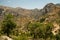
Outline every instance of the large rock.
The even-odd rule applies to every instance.
[[[0,40],[12,40],[14,39],[7,37],[9,36],[0,36]]]

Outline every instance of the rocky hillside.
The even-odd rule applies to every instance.
[[[45,21],[53,21],[57,19],[59,19],[60,13],[60,4],[56,4],[50,3],[46,5],[45,6],[43,9],[36,9],[38,8],[34,9],[31,9],[31,10],[18,7],[17,8],[13,8],[4,6],[0,6],[0,20],[2,20],[4,16],[4,15],[9,13],[15,16],[15,20],[18,26],[27,26],[24,24],[28,24],[28,22],[30,22],[31,20],[31,22],[35,21],[39,21],[43,15],[44,19],[45,18]],[[47,16],[45,16],[45,15],[46,15]]]
[[[27,34],[26,37],[28,34],[30,35],[29,32],[31,31],[28,29],[29,28],[29,26],[32,26],[32,28],[31,29],[32,31],[31,32],[34,34],[35,33],[35,36],[34,37],[36,36],[36,33],[38,36],[37,37],[39,36],[40,37],[40,29],[39,28],[41,27],[42,30],[43,31],[43,33],[41,33],[41,34],[43,34],[43,35],[47,33],[48,33],[47,35],[49,35],[49,33],[48,32],[50,32],[51,31],[55,36],[59,31],[60,30],[60,4],[59,3],[58,4],[49,3],[43,7],[42,9],[37,9],[36,7],[35,9],[24,9],[24,8],[17,7],[17,8],[7,7],[7,6],[0,6],[0,25],[3,19],[3,20],[5,15],[7,15],[7,14],[12,14],[14,16],[14,22],[16,22],[17,26],[16,28],[14,28],[13,33],[14,33],[11,37],[14,39],[15,37],[14,35],[19,35],[17,36],[17,39],[20,38],[20,37],[18,37],[20,35],[22,39],[23,40],[23,38],[25,38],[25,36],[24,35],[21,36],[21,34],[22,34],[24,33]],[[47,32],[45,33],[45,28],[44,28],[47,25],[47,27],[50,27],[51,26],[52,27],[50,31],[50,28],[48,28],[49,30],[47,30]],[[4,40],[5,37],[8,39],[9,37],[6,36],[1,36],[1,38],[0,39],[2,39],[3,38],[3,40]],[[1,30],[1,27],[0,27],[0,30]],[[53,26],[50,25],[52,24]],[[36,26],[37,28],[35,28]],[[29,39],[31,39],[29,38]],[[48,24],[48,25],[47,24]],[[38,27],[37,26],[38,26]],[[41,27],[42,26],[42,27]],[[35,28],[35,29],[34,28]],[[44,33],[44,34],[43,34]],[[29,36],[30,37],[30,36]],[[28,37],[27,37],[28,38]],[[32,37],[31,37],[32,38]],[[44,37],[43,37],[44,38]],[[54,40],[55,40],[55,39]]]

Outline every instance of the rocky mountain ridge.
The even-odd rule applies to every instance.
[[[0,20],[2,20],[3,16],[6,14],[10,13],[11,14],[14,15],[17,23],[17,25],[20,25],[21,24],[21,25],[24,25],[30,21],[33,22],[34,21],[40,20],[40,19],[42,16],[46,15],[47,18],[45,20],[48,19],[49,21],[52,20],[52,17],[54,21],[54,18],[56,18],[55,16],[57,16],[58,17],[58,15],[56,15],[57,13],[60,12],[60,4],[53,4],[53,3],[49,3],[47,5],[45,5],[45,7],[43,9],[38,9],[36,8],[36,9],[31,9],[30,11],[29,9],[19,8],[18,6],[17,8],[11,8],[12,7],[0,6]],[[52,16],[52,15],[55,15],[55,16]],[[50,16],[48,17],[48,16]]]

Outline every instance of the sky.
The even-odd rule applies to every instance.
[[[52,3],[57,4],[55,3],[60,3],[60,0],[0,0],[0,5],[12,7],[16,8],[14,7],[19,7],[29,9],[39,8],[39,9],[44,7],[47,3]]]

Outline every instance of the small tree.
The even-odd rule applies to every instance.
[[[15,22],[13,20],[13,15],[11,14],[7,14],[9,15],[5,15],[4,18],[3,22],[2,23],[2,32],[8,36],[9,36],[9,35],[16,26]]]
[[[28,26],[28,30],[30,31],[30,34],[33,38],[33,40],[37,38],[37,34],[36,30],[39,26],[39,23],[37,22],[32,22],[34,23],[30,23]]]
[[[45,18],[41,18],[40,21],[41,23],[45,21]]]

